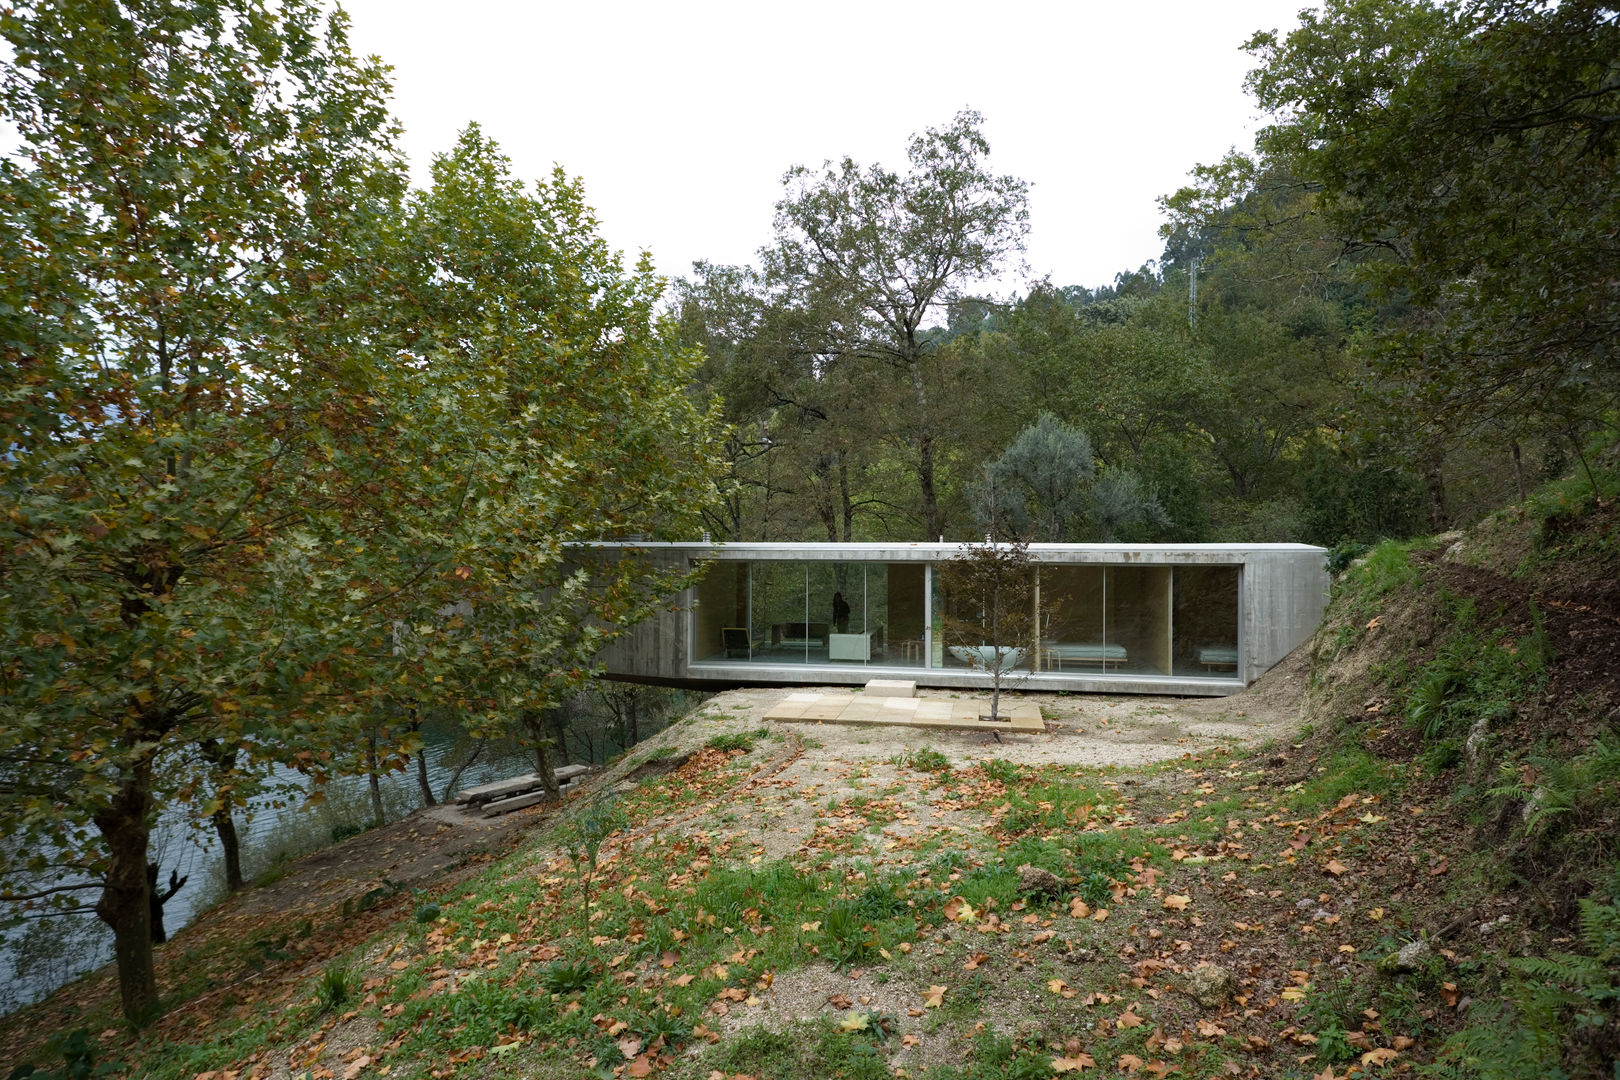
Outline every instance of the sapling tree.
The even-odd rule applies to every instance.
[[[988,674],[991,682],[990,720],[999,722],[1001,693],[1012,683],[1028,675],[1036,658],[1036,573],[1025,540],[997,541],[988,536],[984,542],[963,544],[940,568],[945,607],[943,622],[946,648],[971,666]]]
[[[590,937],[590,893],[603,843],[623,826],[627,819],[610,791],[597,795],[575,812],[565,829],[564,846],[581,888],[582,940]]]

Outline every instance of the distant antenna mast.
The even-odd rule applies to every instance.
[[[1195,330],[1196,326],[1197,304],[1197,277],[1200,258],[1194,255],[1190,264],[1188,307],[1188,314],[1189,328]]]

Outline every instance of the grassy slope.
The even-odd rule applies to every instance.
[[[1145,769],[1020,768],[1004,762],[954,770],[936,755],[849,763],[843,795],[796,771],[799,733],[751,734],[742,719],[709,708],[641,747],[610,779],[636,779],[616,801],[624,826],[603,844],[588,922],[568,846],[588,823],[583,804],[413,917],[410,903],[382,926],[356,923],[348,948],[329,964],[287,963],[244,990],[131,1039],[102,1011],[83,1016],[103,1057],[142,1077],[506,1076],[1015,1077],[1150,1075],[1319,1077],[1420,1071],[1437,1075],[1598,1075],[1614,1046],[1615,750],[1620,598],[1613,491],[1605,502],[1571,486],[1552,490],[1464,537],[1379,549],[1343,577],[1315,647],[1316,671],[1300,741],[1249,755],[1215,753]],[[790,859],[774,859],[754,819],[808,804],[814,821]],[[1203,1006],[1185,992],[1199,963],[1215,963],[1235,978],[1234,998]],[[1018,866],[1052,869],[1065,883],[1051,898],[1020,894]],[[1408,972],[1391,970],[1390,957],[1420,938],[1430,945]],[[1566,992],[1556,1000],[1534,989],[1551,976]]]

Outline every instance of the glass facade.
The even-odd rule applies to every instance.
[[[692,660],[701,663],[811,664],[841,666],[924,667],[926,637],[925,564],[824,561],[717,562],[694,590]]]
[[[986,630],[983,600],[958,584],[954,596],[938,563],[819,560],[716,561],[694,591],[691,661],[700,664],[810,665],[982,671],[995,657]],[[1003,669],[1057,676],[1166,676],[1230,680],[1239,677],[1240,569],[1237,565],[1121,564],[1039,563],[1018,591],[1017,611],[1001,611],[1001,641]]]
[[[1239,676],[1239,572],[1236,566],[1182,566],[1175,569],[1173,615],[1173,674],[1178,676],[1231,678]]]

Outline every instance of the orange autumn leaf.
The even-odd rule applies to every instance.
[[[1053,1073],[1076,1072],[1088,1067],[1095,1067],[1095,1060],[1088,1054],[1082,1053],[1061,1057],[1052,1058],[1051,1066]]]
[[[1191,899],[1190,895],[1172,894],[1163,898],[1162,905],[1165,909],[1172,910],[1183,910],[1191,903]]]
[[[1330,860],[1324,867],[1325,871],[1336,876],[1346,873],[1349,870],[1335,858]]]
[[[947,986],[931,985],[925,995],[924,1008],[938,1008],[942,1006],[944,995],[947,991]]]

